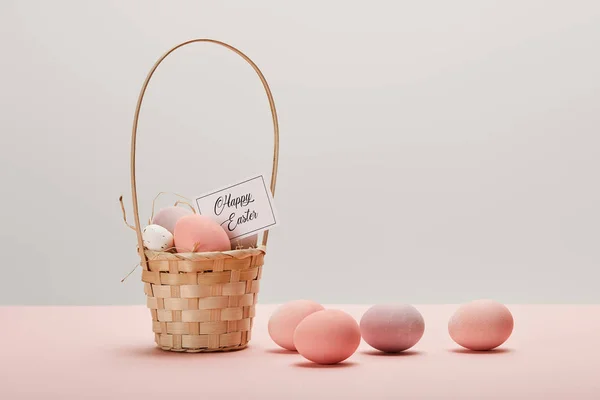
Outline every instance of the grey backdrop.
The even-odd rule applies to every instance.
[[[195,37],[213,37],[238,46],[259,64],[272,86],[281,121],[281,165],[276,203],[283,225],[272,232],[261,288],[261,303],[308,297],[325,303],[374,303],[379,302],[450,303],[488,296],[506,302],[599,302],[600,173],[600,2],[592,1],[283,1],[5,1],[0,2],[0,41],[1,223],[0,304],[143,304],[139,270],[123,285],[119,281],[137,263],[135,235],[122,222],[117,197],[124,193],[130,220],[129,158],[130,128],[138,91],[150,67],[163,52],[176,43]],[[255,173],[268,173],[273,139],[266,99],[252,70],[235,55],[215,46],[199,45],[181,50],[160,68],[150,88],[140,122],[139,153],[139,185],[143,220],[149,218],[151,199],[161,190],[193,196]]]

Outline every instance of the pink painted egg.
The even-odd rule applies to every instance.
[[[513,316],[506,306],[495,301],[491,300],[478,300],[461,305],[450,319],[448,325],[448,330],[451,337],[456,343],[470,350],[482,351],[494,349],[504,343],[510,336],[513,330],[514,323]]]
[[[274,312],[269,321],[268,326],[268,331],[270,336],[275,343],[281,347],[288,350],[294,351],[296,350],[293,339],[294,333],[298,325],[304,318],[313,313],[324,309],[323,306],[315,302],[307,300],[296,300],[285,304],[281,306]]]
[[[362,337],[369,345],[378,350],[392,353],[404,351],[414,346],[421,338],[424,332],[425,326],[423,317],[417,309],[411,305],[407,304],[399,305],[376,305],[370,308],[362,317],[360,323],[360,328]]]
[[[188,252],[199,252],[226,251],[231,249],[228,235],[223,228],[207,216],[194,214],[181,217],[176,223],[174,231],[174,241],[177,252],[181,253]]]
[[[172,234],[174,234],[175,225],[179,219],[185,216],[193,214],[193,212],[189,209],[183,207],[173,206],[160,209],[155,215],[152,220],[152,224],[159,225],[167,229]]]
[[[340,310],[324,310],[313,313],[302,320],[296,329],[294,335],[294,344],[297,350],[302,356],[311,361],[320,364],[335,364],[343,361],[350,357],[356,350],[360,344],[361,336],[359,326],[352,316]]]

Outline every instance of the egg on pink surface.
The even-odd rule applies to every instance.
[[[294,335],[294,344],[297,350],[302,356],[311,361],[320,364],[335,364],[343,361],[350,357],[357,349],[360,343],[361,337],[359,326],[352,316],[342,311],[330,309],[315,312],[302,320],[296,329]]]
[[[179,219],[185,216],[193,214],[192,210],[182,207],[172,206],[170,207],[162,208],[155,214],[152,220],[152,224],[159,225],[163,227],[173,234],[174,234],[175,225]]]
[[[281,347],[288,350],[295,351],[294,341],[293,339],[295,330],[301,321],[309,315],[315,312],[323,310],[323,306],[315,302],[308,300],[295,300],[282,305],[273,313],[268,323],[268,331],[270,336],[275,343]]]
[[[226,251],[231,249],[228,235],[222,227],[207,216],[192,214],[180,218],[175,225],[174,234],[174,242],[177,252],[181,253],[188,252],[199,252]]]
[[[450,319],[448,325],[448,330],[451,337],[456,343],[468,349],[478,351],[482,351],[494,349],[504,343],[510,336],[513,330],[514,323],[513,316],[506,306],[495,301],[491,300],[477,300],[472,302],[461,305]]]
[[[423,335],[425,327],[424,319],[418,310],[414,306],[407,304],[399,305],[376,305],[370,308],[362,317],[360,323],[361,334],[364,340],[371,346],[380,351],[393,353],[403,351],[412,347],[420,340]]]

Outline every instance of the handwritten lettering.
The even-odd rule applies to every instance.
[[[236,229],[238,225],[240,225],[258,218],[258,214],[256,211],[248,209],[244,213],[237,217],[235,212],[231,213],[228,219],[224,221],[221,225],[227,224],[227,228],[230,232]]]
[[[214,207],[214,213],[217,215],[221,215],[225,208],[232,208],[238,209],[238,207],[242,208],[247,206],[255,201],[252,197],[252,193],[248,193],[241,196],[233,198],[231,194],[227,194],[223,196],[219,196],[215,202]]]

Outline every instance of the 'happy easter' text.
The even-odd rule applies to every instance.
[[[236,210],[239,208],[243,209],[255,201],[252,197],[252,193],[248,193],[238,197],[233,197],[229,194],[219,197],[216,201],[214,207],[214,211],[216,215],[221,215],[226,208],[235,208]],[[235,212],[230,213],[229,217],[221,225],[227,224],[227,229],[231,231],[235,230],[237,226],[257,218],[258,214],[255,210],[247,209],[238,216]]]

